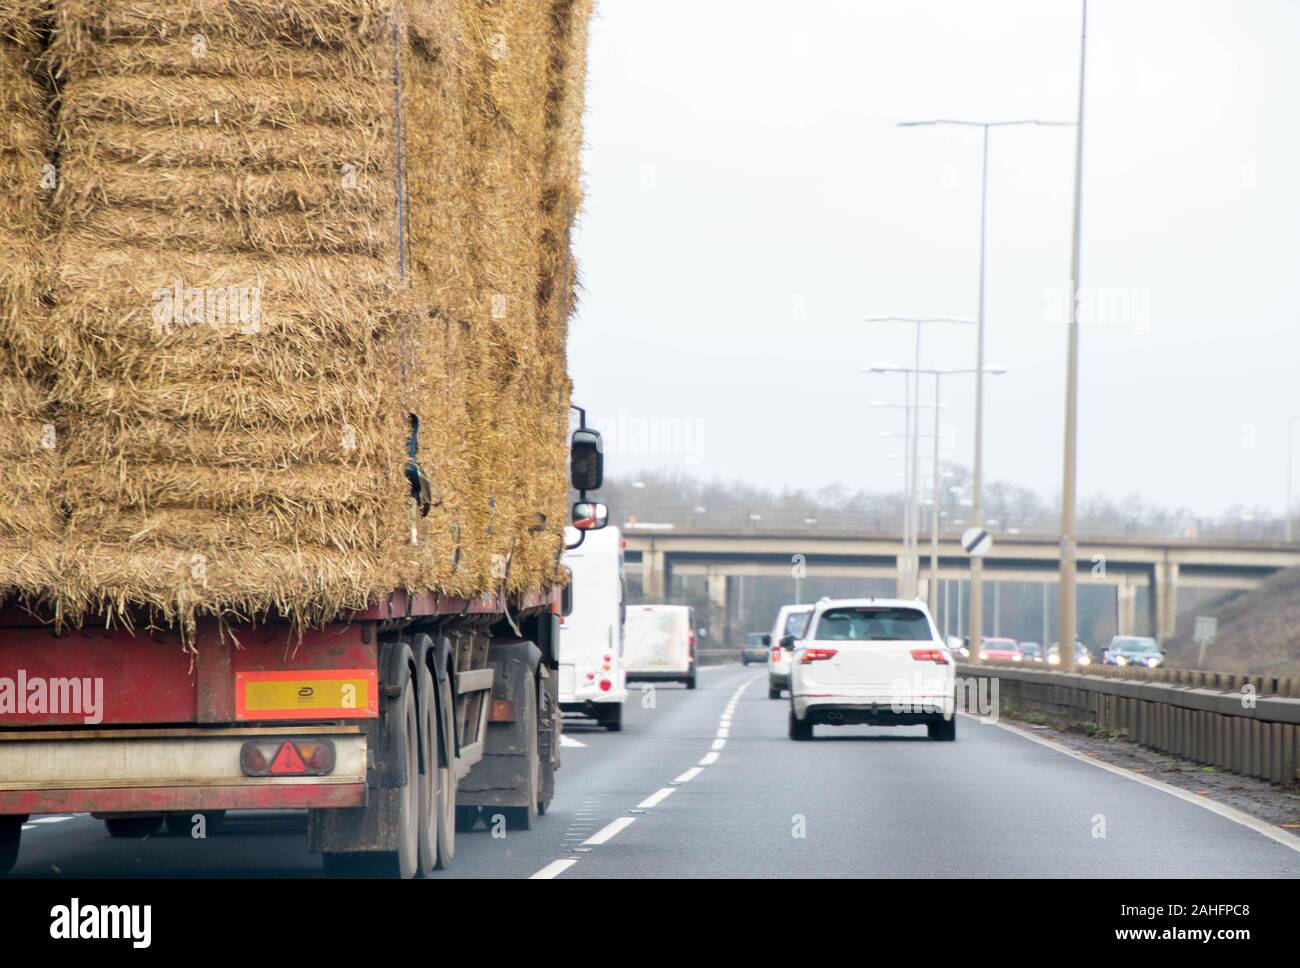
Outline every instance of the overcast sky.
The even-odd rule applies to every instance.
[[[898,487],[900,443],[876,435],[902,428],[902,411],[868,409],[869,400],[902,401],[902,377],[862,374],[865,363],[912,361],[910,328],[861,322],[869,314],[975,316],[978,279],[980,136],[976,129],[895,127],[908,118],[1074,119],[1080,3],[1070,0],[602,0],[592,31],[585,164],[588,198],[576,244],[584,286],[569,348],[576,398],[610,429],[611,473],[677,466],[698,475],[805,488],[838,482],[880,490]],[[1300,8],[1296,0],[1091,0],[1089,23],[1082,286],[1106,306],[1082,332],[1080,478],[1082,494],[1133,495],[1211,515],[1240,502],[1282,508],[1286,420],[1300,408]],[[986,357],[1011,369],[987,382],[986,475],[1058,495],[1061,476],[1066,331],[1060,321],[1069,263],[1073,128],[995,130],[990,139]],[[972,448],[973,380],[954,376],[945,380],[947,458],[970,464]],[[928,329],[923,366],[973,366],[974,327]]]

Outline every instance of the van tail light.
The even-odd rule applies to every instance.
[[[782,651],[781,646],[777,645],[772,647],[771,658],[772,660],[779,663],[782,657]]]
[[[801,664],[811,664],[812,662],[828,660],[832,658],[836,655],[838,650],[830,649],[814,649],[810,648],[802,650],[800,661]]]
[[[940,665],[948,665],[948,659],[941,650],[935,649],[912,650],[911,653],[912,658],[917,661],[926,661],[933,662]]]

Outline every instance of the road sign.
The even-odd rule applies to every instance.
[[[1198,616],[1195,621],[1193,641],[1199,645],[1198,668],[1204,668],[1206,647],[1214,642],[1217,636],[1218,619],[1214,617],[1206,616]]]
[[[963,534],[961,541],[963,548],[967,554],[973,557],[980,557],[986,555],[993,545],[993,538],[987,531],[981,528],[972,527]]]

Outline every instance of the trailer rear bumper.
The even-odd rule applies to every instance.
[[[238,728],[211,730],[103,730],[80,735],[70,730],[51,735],[0,733],[0,814],[30,814],[64,812],[139,812],[184,810],[355,807],[366,805],[366,739],[355,727],[308,727],[300,729]],[[248,741],[267,747],[300,740],[306,742],[329,741],[334,749],[334,763],[326,774],[248,777],[241,764],[241,750]]]

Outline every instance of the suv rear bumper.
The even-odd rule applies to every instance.
[[[793,696],[792,701],[796,717],[817,724],[844,725],[918,725],[932,722],[939,718],[950,719],[955,713],[955,696],[949,695],[945,697],[911,697],[905,698],[885,697],[863,698]]]

